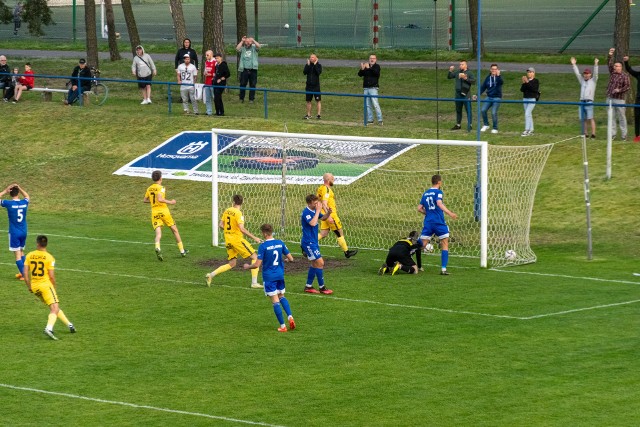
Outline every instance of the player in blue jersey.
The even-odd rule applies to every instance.
[[[9,250],[15,253],[15,262],[19,272],[16,276],[17,279],[24,280],[23,273],[25,257],[24,250],[27,234],[27,211],[29,203],[29,195],[16,183],[10,185],[0,193],[0,198],[9,193],[11,200],[3,200],[0,202],[1,206],[7,209],[9,224],[8,230],[9,240]],[[22,194],[22,199],[19,198]]]
[[[432,187],[424,192],[418,206],[418,212],[424,215],[423,229],[420,236],[424,248],[434,233],[440,241],[441,253],[441,275],[448,275],[447,269],[448,255],[449,229],[445,221],[444,212],[453,219],[457,219],[457,214],[447,209],[443,202],[444,195],[441,189],[442,183],[442,179],[441,175],[433,175],[431,180],[432,182]]]
[[[273,305],[274,312],[280,324],[278,332],[287,332],[282,310],[283,308],[287,316],[290,329],[293,330],[296,326],[288,301],[284,296],[285,292],[284,267],[284,261],[293,262],[293,257],[285,244],[281,240],[273,238],[273,227],[269,224],[263,224],[260,229],[265,240],[259,246],[257,254],[257,260],[252,264],[245,263],[243,266],[244,270],[259,268],[262,264],[262,275],[265,295],[269,297]]]
[[[332,211],[331,208],[326,209],[323,217],[321,213],[323,206],[317,195],[311,194],[306,197],[307,207],[302,211],[301,218],[302,232],[301,245],[302,251],[310,262],[307,280],[304,292],[316,294],[320,293],[328,295],[334,292],[325,286],[323,273],[324,261],[320,252],[318,242],[318,235],[319,221],[328,219]],[[318,281],[319,291],[312,286],[316,276]]]

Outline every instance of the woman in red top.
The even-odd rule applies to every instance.
[[[26,63],[25,66],[24,76],[19,76],[19,81],[15,88],[14,103],[18,102],[20,98],[23,91],[32,89],[34,86],[34,81],[33,72],[31,69],[30,63]]]

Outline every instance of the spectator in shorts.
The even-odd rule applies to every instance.
[[[217,86],[214,90],[214,100],[216,116],[224,116],[224,107],[222,97],[227,81],[230,76],[230,72],[226,61],[224,61],[221,53],[216,53],[215,58],[217,63],[216,68],[214,79],[214,84]]]
[[[594,117],[594,109],[593,105],[598,77],[598,58],[594,58],[594,72],[586,67],[581,75],[577,66],[575,56],[570,59],[575,76],[581,84],[580,97],[580,102],[583,103],[579,108],[579,117],[581,121],[581,126],[582,132],[587,138],[589,135],[587,129],[587,122],[589,122],[591,126],[591,138],[596,139],[596,125]]]
[[[620,128],[622,141],[626,141],[627,135],[626,107],[622,106],[626,101],[626,94],[631,88],[629,76],[622,71],[623,66],[621,62],[616,62],[614,56],[615,48],[610,48],[608,55],[608,63],[610,76],[607,91],[607,103],[611,102]],[[611,137],[615,139],[617,131],[616,126],[616,118],[611,124]]]
[[[6,93],[5,100],[9,101],[13,97],[13,102],[14,104],[18,102],[21,96],[23,91],[27,91],[33,88],[34,82],[33,71],[31,70],[30,63],[25,63],[25,70],[22,76],[16,76],[20,74],[18,68],[14,68],[14,76],[11,84],[9,88]]]
[[[258,68],[258,52],[262,46],[254,38],[243,36],[241,40],[236,47],[237,52],[239,53],[238,70],[240,74],[240,87],[245,88],[249,84],[250,88],[255,88],[257,84]],[[241,89],[239,93],[239,99],[242,104],[244,101],[246,89]],[[253,104],[255,97],[255,90],[251,90],[249,93],[249,102]]]
[[[180,91],[183,104],[183,109],[185,114],[189,114],[189,102],[191,102],[195,116],[199,114],[197,101],[195,95],[195,89],[194,85],[197,77],[197,68],[191,63],[189,54],[184,54],[184,62],[177,67],[177,74],[178,84],[181,84]]]
[[[635,136],[634,141],[636,143],[640,142],[640,78],[640,71],[634,70],[629,64],[629,57],[625,56],[623,59],[625,68],[627,72],[637,80],[637,86],[634,113]]]
[[[303,119],[311,119],[311,103],[312,99],[315,99],[317,106],[317,112],[316,119],[321,119],[321,105],[320,84],[320,75],[322,72],[322,67],[316,55],[312,53],[307,61],[303,71],[303,74],[307,76],[305,89],[306,93],[306,114]],[[318,92],[316,93],[308,93],[310,92]]]
[[[157,71],[154,63],[151,57],[146,53],[141,45],[136,46],[136,56],[134,56],[131,69],[132,73],[137,79],[139,81],[138,86],[141,92],[142,100],[141,105],[151,104],[152,102],[150,98],[151,94],[151,83],[153,76],[157,75]]]
[[[90,68],[86,66],[86,61],[84,58],[79,60],[79,64],[74,68],[70,82],[71,86],[69,89],[67,99],[64,100],[65,105],[71,105],[79,99],[81,89],[82,92],[87,92],[91,90],[91,77],[92,77]]]

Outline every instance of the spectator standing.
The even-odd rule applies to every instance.
[[[8,89],[11,84],[11,69],[7,63],[7,59],[5,55],[0,55],[0,88],[1,94],[4,99],[4,92]]]
[[[570,60],[575,75],[581,85],[580,96],[580,102],[583,103],[579,108],[579,116],[581,123],[581,130],[585,137],[588,137],[587,126],[587,122],[590,122],[591,128],[591,138],[596,139],[596,125],[594,117],[594,109],[593,104],[595,97],[596,86],[598,78],[598,58],[594,58],[594,72],[586,67],[581,75],[576,64],[576,60],[573,56]]]
[[[214,96],[213,80],[215,75],[217,62],[213,54],[213,50],[207,50],[205,54],[204,73],[204,83],[205,85],[203,94],[206,107],[206,115],[212,115],[213,107],[212,107]]]
[[[494,63],[490,67],[490,74],[485,79],[481,87],[480,92],[482,95],[486,90],[487,97],[482,104],[481,111],[483,122],[481,132],[486,132],[489,128],[488,115],[487,113],[490,108],[491,112],[493,127],[491,134],[498,134],[498,110],[500,106],[500,102],[502,97],[502,90],[503,82],[498,65]]]
[[[317,107],[317,113],[316,117],[319,121],[321,118],[321,105],[320,84],[320,75],[322,72],[322,67],[318,60],[317,55],[312,53],[309,58],[304,68],[303,73],[306,77],[306,85],[305,89],[306,93],[306,114],[304,119],[311,119],[311,100],[315,98]],[[316,93],[309,93],[311,92],[318,92]]]
[[[151,83],[153,76],[157,75],[157,71],[154,63],[151,57],[145,52],[143,47],[140,45],[136,47],[136,56],[134,56],[131,69],[132,73],[139,81],[138,86],[141,92],[142,100],[141,105],[151,104],[152,102],[150,98],[151,92]]]
[[[462,113],[462,108],[464,107],[467,114],[467,129],[470,130],[472,126],[472,115],[471,104],[469,100],[471,86],[475,81],[475,77],[468,67],[466,59],[459,62],[459,67],[457,71],[453,65],[449,67],[448,79],[455,79],[455,95],[456,119],[456,123],[452,128],[452,130],[457,130],[461,129]]]
[[[196,69],[198,69],[198,58],[197,54],[195,50],[191,48],[191,41],[188,37],[183,40],[183,47],[178,50],[175,57],[175,69],[177,70],[178,66],[184,62],[185,54],[188,54],[190,58],[191,64],[195,66]]]
[[[189,54],[184,54],[184,62],[178,66],[177,73],[178,84],[181,84],[180,91],[183,104],[183,110],[185,114],[189,114],[189,102],[191,102],[194,114],[199,115],[198,104],[195,95],[195,83],[197,75],[197,68],[191,63]]]
[[[629,64],[629,56],[622,57],[623,58],[626,71],[637,80],[637,86],[634,113],[635,136],[634,141],[636,143],[640,142],[640,107],[637,105],[640,105],[640,71],[634,70]]]
[[[230,72],[226,61],[224,61],[221,53],[216,53],[215,57],[217,64],[214,78],[214,82],[216,86],[214,90],[214,102],[216,114],[218,116],[224,116],[224,107],[222,97],[227,81],[230,76]]]
[[[607,103],[610,102],[613,107],[616,117],[610,125],[611,129],[612,138],[615,139],[617,131],[616,126],[616,118],[619,124],[622,141],[626,141],[627,135],[626,107],[624,107],[626,95],[630,88],[630,80],[628,75],[622,72],[622,63],[614,61],[615,48],[610,48],[608,55],[608,64],[610,76],[607,91]]]
[[[358,72],[358,76],[363,77],[363,83],[364,95],[366,96],[367,114],[367,122],[372,125],[373,121],[373,111],[375,110],[377,118],[378,124],[382,126],[383,124],[383,119],[378,99],[379,81],[381,70],[379,64],[377,64],[377,56],[374,54],[370,54],[368,63],[361,63],[360,68]]]
[[[525,117],[525,129],[521,135],[524,137],[534,135],[534,125],[532,112],[540,95],[539,88],[539,82],[535,75],[535,70],[533,67],[529,67],[526,71],[526,75],[522,77],[522,82],[520,90],[523,94],[523,102]]]
[[[79,60],[79,64],[73,70],[70,82],[71,86],[69,89],[67,99],[64,100],[65,105],[71,105],[79,99],[80,91],[85,92],[91,90],[91,77],[92,77],[90,69],[86,65],[86,60],[83,58]]]
[[[21,26],[22,15],[23,9],[23,5],[21,1],[18,1],[13,11],[14,33],[14,35],[17,35],[19,30]]]
[[[258,52],[261,46],[254,38],[243,36],[241,40],[236,47],[237,52],[239,52],[240,56],[238,64],[238,71],[240,74],[240,87],[245,88],[249,84],[250,88],[255,88],[257,84],[258,68]],[[253,104],[255,97],[255,90],[251,90],[249,94],[249,102]],[[239,99],[243,104],[245,96],[245,89],[241,89],[239,95]]]

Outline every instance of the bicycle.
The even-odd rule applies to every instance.
[[[106,101],[108,97],[108,87],[104,84],[99,81],[100,74],[100,70],[94,67],[90,67],[92,77],[91,84],[91,89],[88,93],[91,100],[90,102],[99,106],[103,105]]]

